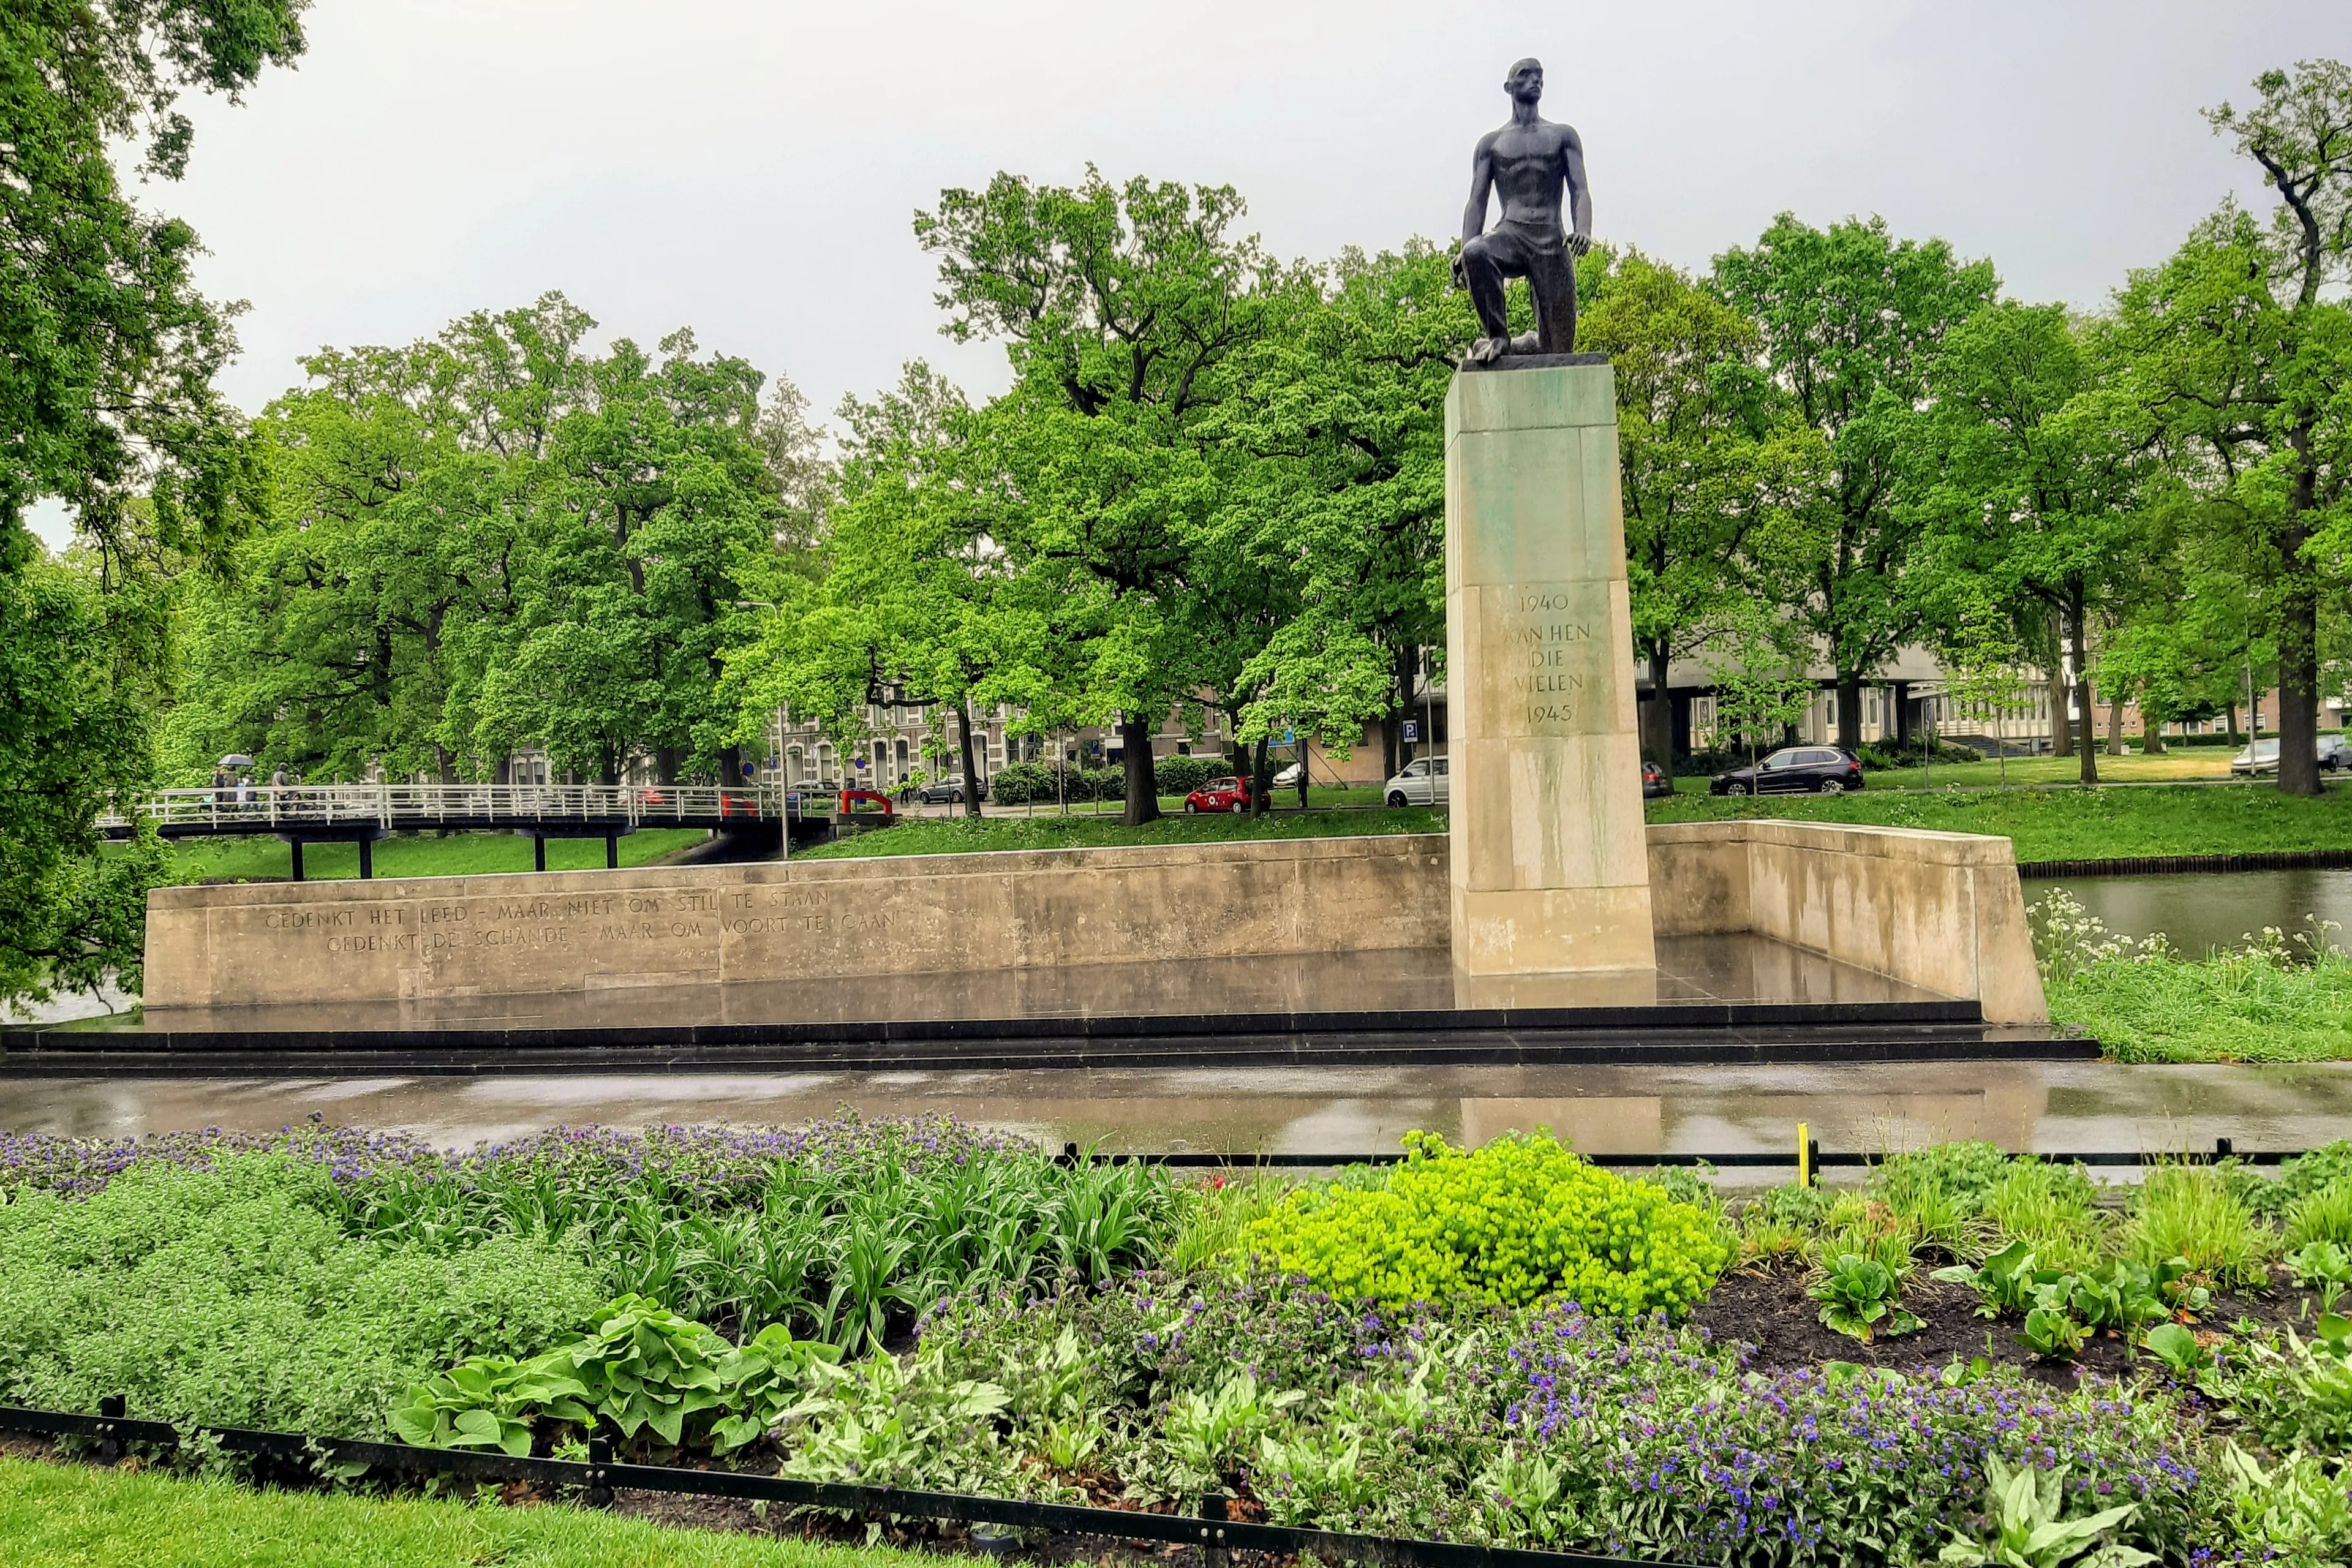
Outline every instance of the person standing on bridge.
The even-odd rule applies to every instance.
[[[230,803],[226,786],[227,780],[225,770],[216,765],[212,777],[211,785],[215,808],[225,807]]]
[[[282,763],[273,770],[269,786],[274,792],[284,789],[288,783],[286,770]]]

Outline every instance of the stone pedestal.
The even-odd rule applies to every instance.
[[[1446,403],[1446,527],[1452,948],[1455,968],[1472,975],[1654,967],[1612,367],[1598,355],[1586,362],[1464,372],[1454,378]]]

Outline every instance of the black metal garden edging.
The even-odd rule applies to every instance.
[[[1224,1519],[1224,1498],[1207,1499],[1198,1517],[800,1480],[745,1472],[615,1463],[604,1439],[593,1440],[588,1461],[513,1457],[502,1452],[416,1447],[407,1445],[204,1425],[191,1428],[227,1452],[402,1471],[582,1489],[592,1506],[608,1506],[614,1488],[736,1499],[876,1516],[918,1518],[1196,1546],[1213,1555],[1235,1549],[1313,1555],[1325,1561],[1375,1563],[1386,1568],[1687,1568],[1665,1562],[1353,1534]],[[101,1459],[119,1458],[126,1444],[177,1448],[184,1438],[175,1424],[128,1417],[121,1396],[110,1396],[97,1415],[0,1405],[0,1430],[96,1438]]]

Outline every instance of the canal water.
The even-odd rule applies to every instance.
[[[2352,930],[2352,869],[2305,869],[2085,879],[2026,882],[2028,904],[2036,904],[2062,888],[2114,932],[2138,940],[2160,932],[2185,956],[2200,958],[2214,949],[2242,947],[2265,926],[2277,927],[2291,938],[2308,929],[2311,917],[2342,928],[2330,934],[2336,946],[2352,948],[2344,932]]]

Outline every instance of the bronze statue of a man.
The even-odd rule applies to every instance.
[[[1511,353],[1567,353],[1575,351],[1575,261],[1591,245],[1591,206],[1580,137],[1572,128],[1542,120],[1537,112],[1543,87],[1542,66],[1531,58],[1514,64],[1504,85],[1513,102],[1511,121],[1480,139],[1474,155],[1473,186],[1463,226],[1464,244],[1454,264],[1454,277],[1471,293],[1485,335],[1470,349],[1469,360],[1484,363]],[[1538,328],[1535,333],[1511,341],[1506,307],[1506,279],[1528,278]],[[1493,232],[1484,232],[1490,190],[1500,192],[1502,216]],[[1572,227],[1563,231],[1560,193],[1565,182]]]

